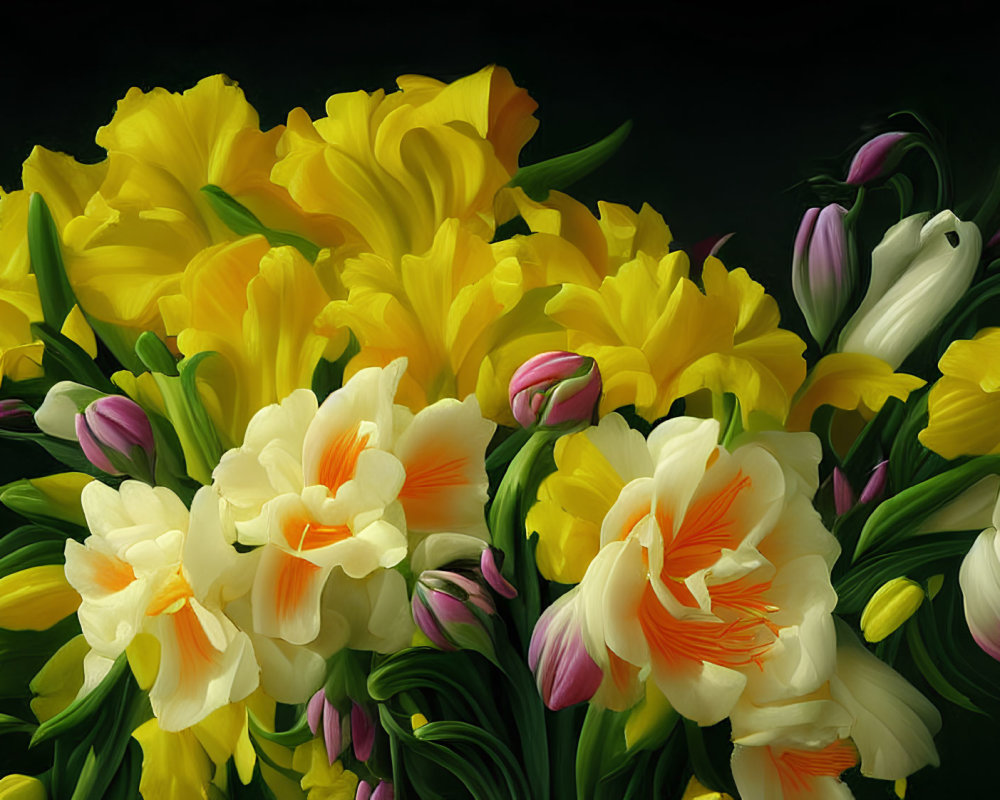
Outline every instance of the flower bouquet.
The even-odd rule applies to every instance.
[[[792,248],[791,283],[811,340],[782,328],[778,305],[744,269],[723,263],[726,237],[681,247],[655,209],[600,202],[595,212],[562,190],[609,158],[628,136],[627,123],[584,150],[521,166],[518,154],[536,130],[535,103],[502,67],[489,67],[451,83],[402,75],[396,91],[335,93],[318,120],[295,108],[284,125],[265,132],[237,85],[217,74],[182,93],[130,90],[95,139],[108,156],[94,165],[37,146],[23,164],[23,188],[1,196],[0,215],[0,434],[11,481],[0,489],[0,725],[6,756],[0,798],[270,798],[544,800],[616,798],[920,797],[947,706],[952,720],[997,718],[1000,645],[1000,343],[996,246],[998,187],[976,187],[955,216],[944,141],[915,114],[860,146],[851,162],[803,184],[810,198]]]

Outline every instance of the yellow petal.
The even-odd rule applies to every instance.
[[[83,634],[78,634],[57,650],[30,682],[29,687],[32,693],[36,695],[30,702],[32,711],[41,723],[46,721],[70,705],[77,695],[83,683],[84,677],[83,659],[91,649]]]
[[[94,333],[78,305],[74,305],[64,321],[60,332],[69,339],[77,344],[92,358],[97,358],[97,347]]]
[[[840,409],[851,410],[860,409],[876,413],[891,396],[905,401],[910,392],[924,384],[925,380],[903,373],[895,373],[887,363],[873,356],[855,353],[833,353],[820,360],[809,375],[805,388],[799,396],[788,417],[787,428],[794,431],[808,430],[813,413],[822,405],[829,405]]]
[[[207,786],[212,777],[211,761],[191,729],[175,732],[166,732],[160,729],[154,717],[140,726],[132,734],[142,747],[143,755],[140,792],[144,800],[187,800],[207,797]]]
[[[37,778],[21,774],[9,774],[0,779],[0,800],[46,800],[47,796],[44,784]]]
[[[246,708],[245,702],[229,704],[218,709],[191,728],[211,760],[218,766],[224,765],[229,759],[233,758],[241,782],[245,785],[251,780],[256,762],[256,754],[250,741]]]
[[[80,604],[80,596],[66,581],[62,565],[55,564],[32,567],[0,578],[0,628],[12,630],[45,630],[76,611]]]
[[[126,655],[133,674],[140,689],[147,690],[153,685],[159,670],[160,662],[160,643],[153,635],[139,632],[126,648]]]
[[[732,797],[726,793],[717,792],[709,789],[699,782],[695,776],[692,776],[686,788],[681,800],[732,800]]]

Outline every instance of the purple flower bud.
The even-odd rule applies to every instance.
[[[351,717],[351,736],[355,757],[360,761],[366,761],[370,758],[374,744],[375,730],[372,718],[362,706],[355,702],[352,706]]]
[[[884,460],[877,465],[873,470],[866,485],[862,491],[858,502],[864,504],[872,502],[881,498],[885,490],[888,474],[888,461]]]
[[[478,582],[454,572],[426,570],[420,574],[415,586],[412,601],[413,618],[417,625],[433,644],[443,650],[471,649],[479,652],[491,659],[495,659],[490,618],[495,612],[495,607],[486,589]]]
[[[992,248],[1000,244],[1000,229],[993,234],[984,247],[984,250]]]
[[[849,167],[846,183],[858,186],[876,179],[890,171],[902,154],[902,149],[896,146],[911,134],[903,132],[890,132],[878,135],[861,146],[855,155]]]
[[[355,797],[355,800],[371,800],[373,788],[370,783],[362,779],[358,784]]]
[[[84,413],[76,415],[75,424],[76,434],[84,453],[91,462],[100,469],[114,475],[128,474],[152,484],[155,465],[155,446],[151,425],[145,413],[135,402],[121,395],[108,395],[89,403]]]
[[[0,400],[0,428],[15,431],[26,431],[35,429],[34,410],[22,400],[12,398]]]
[[[536,683],[545,705],[552,710],[558,710],[591,699],[603,680],[603,671],[586,650],[581,621],[575,610],[576,592],[572,591],[561,597],[544,611],[535,626],[529,647],[528,662],[536,678]]]
[[[854,276],[843,220],[847,212],[841,205],[831,204],[821,209],[813,208],[805,212],[794,243],[792,274],[794,296],[804,315],[812,336],[821,345],[825,342],[837,320],[843,311],[853,290]]]
[[[732,232],[725,235],[716,235],[700,241],[687,248],[692,265],[701,266],[707,258],[716,256],[719,251],[728,241],[735,234]]]
[[[557,426],[572,423],[586,423],[592,421],[602,388],[601,375],[595,361],[591,358],[564,351],[554,351],[540,354],[528,360],[514,373],[509,386],[509,398],[515,419],[525,428],[534,425]]]
[[[844,515],[854,507],[856,500],[854,492],[845,474],[841,471],[839,467],[835,467],[833,473],[833,484],[835,508],[836,514],[840,516]]]
[[[323,736],[330,766],[336,761],[343,749],[342,742],[341,716],[337,709],[326,698],[324,693],[323,722]]]
[[[312,696],[307,705],[307,721],[310,729],[313,735],[317,735],[322,721],[325,698],[325,693],[322,688]]]
[[[511,599],[517,596],[517,591],[502,575],[496,559],[496,553],[492,547],[486,547],[481,554],[480,567],[483,577],[495,592],[505,598]]]
[[[394,800],[394,791],[391,783],[381,780],[371,796],[371,800]]]

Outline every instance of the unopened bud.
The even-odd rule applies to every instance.
[[[804,315],[811,334],[819,345],[824,343],[849,300],[854,284],[854,277],[843,220],[847,213],[846,209],[836,203],[822,208],[812,208],[806,212],[800,225],[794,245],[792,270],[793,294]]]
[[[496,612],[493,602],[488,593],[479,582],[454,572],[434,570],[426,570],[420,574],[415,586],[412,601],[413,616],[417,625],[433,644],[443,650],[472,649],[495,661],[495,656],[492,638],[492,623],[490,618]]]
[[[900,144],[912,135],[904,132],[888,132],[874,137],[859,148],[849,167],[846,183],[858,186],[884,176],[894,167],[905,150]]]
[[[537,425],[552,427],[573,423],[587,423],[592,422],[602,388],[601,375],[596,363],[592,358],[565,351],[554,351],[540,354],[528,360],[514,373],[509,386],[511,409],[516,420],[525,428]]]
[[[77,437],[86,456],[98,468],[112,475],[128,474],[152,484],[155,465],[155,447],[152,430],[149,420],[142,408],[129,398],[119,395],[108,395],[89,404],[84,412],[76,416],[75,424]]]
[[[871,598],[862,613],[860,626],[866,640],[873,643],[882,641],[897,629],[918,610],[925,597],[925,591],[921,585],[907,578],[900,577],[889,581],[879,588]]]
[[[507,599],[511,599],[517,596],[517,591],[502,575],[497,560],[498,554],[502,560],[503,552],[487,546],[482,553],[480,561],[480,567],[483,577],[491,588],[498,594]]]
[[[566,593],[543,612],[535,626],[529,646],[528,663],[535,675],[538,688],[544,703],[550,710],[557,710],[591,699],[603,680],[603,671],[587,651],[583,639],[582,621],[576,612],[575,593]]]
[[[27,431],[35,429],[33,409],[20,399],[11,399],[0,400],[0,428],[13,431]]]

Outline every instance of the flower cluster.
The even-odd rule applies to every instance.
[[[231,80],[213,75],[184,92],[130,90],[96,138],[107,158],[94,165],[37,146],[23,164],[23,188],[0,196],[0,434],[26,476],[0,488],[0,665],[12,706],[0,733],[50,743],[51,770],[0,779],[0,797],[289,798],[359,800],[394,798],[742,797],[747,800],[847,797],[876,781],[892,781],[899,797],[938,763],[939,699],[995,719],[1000,702],[990,687],[1000,659],[1000,385],[997,328],[985,327],[997,282],[982,254],[995,246],[1000,194],[989,194],[973,222],[952,213],[942,145],[930,131],[889,131],[860,146],[842,178],[817,175],[790,253],[790,281],[810,343],[783,324],[778,304],[744,268],[722,262],[725,239],[684,250],[653,207],[583,202],[560,191],[620,147],[626,128],[579,152],[524,166],[519,154],[538,126],[535,101],[499,66],[449,82],[405,74],[394,91],[335,93],[317,120],[299,108],[269,132]],[[925,164],[908,153],[928,155],[940,180],[936,206],[913,208],[910,172]],[[901,213],[887,222],[865,193],[896,191]]]

